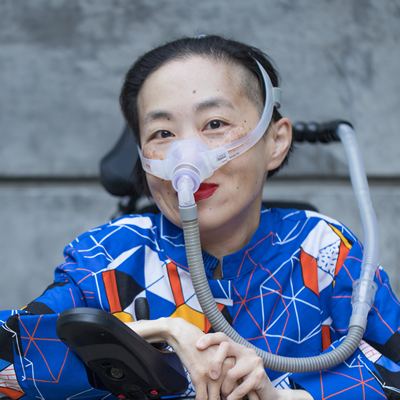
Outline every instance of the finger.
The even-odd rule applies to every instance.
[[[223,400],[227,400],[228,395],[235,389],[239,386],[239,383],[237,382],[234,383],[233,387],[227,390],[228,389],[224,389],[224,384],[226,388],[226,384],[224,380],[222,387],[221,385],[221,395]]]
[[[207,385],[204,381],[202,382],[195,382],[193,379],[192,382],[195,388],[196,396],[196,400],[208,400],[208,396]]]
[[[219,380],[217,381],[210,380],[208,383],[207,389],[208,395],[208,400],[220,400],[221,395],[220,386],[221,388],[221,383]],[[196,392],[196,400],[197,400],[197,390]]]
[[[222,342],[218,347],[216,352],[212,358],[210,362],[210,375],[213,380],[218,379],[220,375],[222,368],[223,365],[226,359],[231,356],[231,348],[228,342]]]
[[[239,379],[233,378],[231,372],[230,374],[230,369],[226,374],[222,383],[221,388],[221,392],[223,397],[227,398],[239,385],[242,381],[243,380]]]
[[[256,391],[252,390],[247,394],[248,400],[260,400],[260,398],[257,393]]]
[[[216,332],[218,333],[212,333],[204,335],[200,337],[196,344],[196,346],[199,350],[203,350],[211,346],[212,345],[218,345],[222,342],[224,341],[231,340],[227,335],[221,332]]]
[[[251,379],[246,379],[248,380],[244,381],[239,385],[227,396],[227,400],[239,400],[241,399],[252,392],[255,393],[253,390],[254,384],[255,382]],[[258,399],[258,395],[256,393],[257,397]]]
[[[208,383],[208,399],[215,399],[220,400],[221,396],[221,386],[227,371],[232,368],[235,364],[235,359],[228,357],[223,362],[221,372],[218,379],[214,380],[210,380]]]
[[[255,362],[250,363],[245,360],[239,359],[240,360],[236,360],[236,364],[226,373],[226,377],[224,378],[228,380],[228,381],[235,382],[247,376],[251,376],[256,370],[260,369],[260,367],[259,363]],[[264,371],[262,364],[261,367],[262,371]]]
[[[240,354],[236,355],[236,364],[229,372],[230,378],[233,380],[237,380],[239,379],[255,373],[257,371],[265,375],[264,365],[263,361],[257,354],[254,350],[241,346]]]
[[[231,394],[227,398],[227,400],[235,400],[240,399],[252,392],[254,393],[252,395],[254,400],[258,400],[258,398],[276,398],[276,388],[272,384],[264,370],[258,368],[251,373],[251,374],[247,376],[239,386],[233,390]],[[256,392],[257,397],[253,396]]]
[[[229,371],[235,364],[235,359],[232,357],[227,357],[223,362],[221,372],[219,378],[216,380],[210,381],[208,385],[208,389],[209,399],[214,398],[220,399],[222,393],[221,392],[221,386],[225,378],[227,371]]]
[[[247,392],[253,389],[259,390],[260,388],[264,387],[269,380],[265,372],[262,360],[258,357],[252,362],[247,362],[244,360],[238,359],[234,367],[229,370],[226,375],[223,383],[221,389],[222,393],[226,396],[229,396],[235,390],[235,382],[239,382],[240,386],[242,386],[241,390],[247,390]],[[243,387],[243,386],[242,379],[245,383]]]

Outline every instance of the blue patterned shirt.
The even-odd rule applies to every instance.
[[[57,337],[55,327],[58,314],[71,307],[94,307],[112,313],[124,322],[135,320],[134,301],[139,297],[147,297],[153,320],[161,317],[182,317],[205,332],[212,332],[195,295],[188,270],[182,230],[169,222],[162,214],[126,216],[83,234],[65,248],[65,262],[56,269],[54,283],[38,298],[22,310],[0,311],[0,392],[14,398],[81,398],[102,399],[108,394],[90,386],[84,365]],[[222,261],[222,280],[211,279],[218,260],[209,254],[203,253],[205,268],[213,296],[225,317],[241,335],[256,346],[274,354],[298,357],[317,355],[338,345],[346,334],[351,313],[352,283],[359,277],[363,250],[361,243],[346,227],[334,220],[311,211],[262,209],[259,226],[248,245],[236,253],[224,257]],[[382,398],[398,398],[400,390],[399,371],[400,352],[399,325],[400,307],[383,269],[378,266],[375,277],[378,288],[375,302],[369,316],[367,328],[360,346],[348,360],[329,370],[303,374],[289,374],[267,370],[268,376],[277,388],[306,389],[315,399]],[[190,385],[187,394],[194,394],[194,387]]]

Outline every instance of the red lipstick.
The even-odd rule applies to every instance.
[[[199,188],[197,192],[193,194],[196,202],[203,200],[213,195],[213,194],[218,188],[220,186],[214,183],[201,183]]]

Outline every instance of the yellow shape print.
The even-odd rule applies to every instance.
[[[170,317],[175,318],[181,318],[194,325],[204,332],[205,321],[204,314],[197,311],[191,308],[186,304],[183,304],[178,307]]]
[[[123,322],[126,323],[130,322],[134,322],[134,320],[131,314],[124,312],[117,312],[112,314],[115,316]]]
[[[352,247],[352,245],[347,238],[346,239],[343,235],[337,228],[330,224],[328,224],[332,229],[340,238],[347,249],[348,247],[349,251]]]

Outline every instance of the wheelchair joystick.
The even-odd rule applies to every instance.
[[[107,390],[118,398],[139,400],[144,399],[157,399],[163,396],[179,395],[184,393],[188,387],[188,383],[184,369],[176,353],[164,349],[167,344],[163,343],[154,345],[148,343],[115,316],[104,311],[85,307],[66,310],[58,318],[56,328],[58,337],[75,353],[79,356],[88,368],[88,376],[91,384],[95,389]],[[147,299],[143,298],[135,304],[135,313],[142,319],[149,319],[150,313]]]

